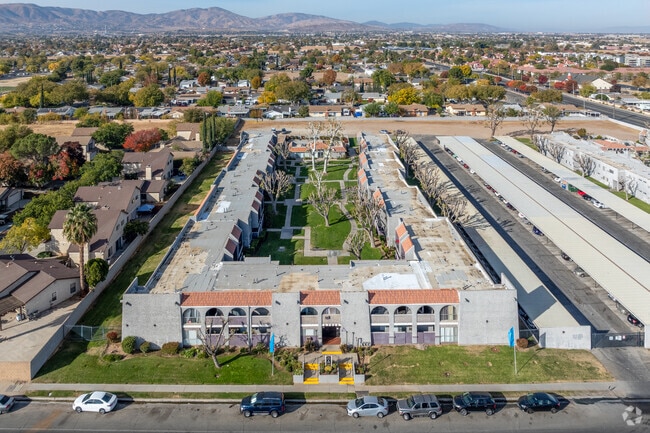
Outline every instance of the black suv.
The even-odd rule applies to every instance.
[[[422,395],[414,395],[406,399],[397,401],[397,408],[398,412],[405,420],[409,420],[414,417],[425,416],[435,419],[442,414],[442,408],[436,396],[428,394]]]
[[[464,416],[468,415],[469,411],[485,411],[488,416],[493,415],[496,410],[496,404],[492,397],[489,393],[470,392],[466,392],[453,398],[453,406],[460,414]]]
[[[284,394],[280,392],[259,392],[243,398],[240,405],[240,412],[244,414],[245,417],[249,417],[255,414],[269,414],[274,418],[275,418],[284,413],[286,409],[284,397]]]

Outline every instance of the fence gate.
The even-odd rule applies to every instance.
[[[636,333],[592,333],[592,347],[595,348],[618,347],[644,347],[645,332],[638,332]]]
[[[106,334],[111,331],[120,331],[115,329],[99,326],[73,325],[75,326],[66,326],[66,333],[68,337],[74,340],[81,341],[97,341],[106,340],[107,337]]]

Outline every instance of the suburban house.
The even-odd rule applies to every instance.
[[[39,117],[51,114],[57,115],[64,119],[71,119],[75,111],[74,107],[68,106],[63,106],[61,107],[45,108],[41,108],[37,109],[37,116]]]
[[[119,116],[123,114],[123,109],[124,108],[120,107],[93,106],[88,109],[88,114],[98,114],[102,117],[104,117],[110,120],[115,120]]]
[[[449,104],[445,106],[445,110],[448,114],[458,116],[486,116],[486,111],[484,106],[480,104]]]
[[[200,123],[189,123],[186,122],[182,123],[178,123],[176,126],[176,133],[177,137],[181,137],[188,141],[196,141],[201,142],[200,131]]]
[[[2,277],[0,281],[0,318],[9,313],[16,313],[18,319],[26,318],[30,315],[45,311],[63,302],[78,293],[79,287],[79,270],[75,267],[68,267],[54,259],[38,259],[26,254],[18,254],[14,255],[0,255],[0,267],[2,271]]]
[[[97,153],[97,149],[95,145],[95,141],[91,135],[72,135],[70,136],[59,136],[55,137],[58,145],[61,146],[66,143],[77,143],[79,144],[84,155],[86,161],[90,161],[94,158]]]
[[[7,210],[14,210],[19,208],[20,202],[23,198],[23,190],[19,188],[0,186],[0,212],[3,212]]]
[[[88,256],[84,259],[101,258],[108,261],[124,246],[124,224],[138,217],[138,209],[142,205],[141,194],[143,181],[125,181],[127,182],[102,184],[95,186],[80,187],[72,200],[76,203],[86,203],[92,208],[97,220],[97,231],[91,240],[85,252]],[[63,226],[68,210],[59,210],[54,215],[48,227],[51,233],[51,239],[47,246],[48,250],[61,254],[68,254],[72,260],[78,263],[79,257],[79,251],[78,246],[70,243],[63,234]]]
[[[345,105],[309,105],[309,117],[341,117],[345,115],[350,115],[352,107]]]
[[[422,104],[417,104],[413,103],[408,105],[399,105],[400,112],[405,114],[403,116],[412,117],[421,117],[428,116],[429,112],[428,107]]]
[[[173,154],[170,148],[163,147],[160,151],[138,152],[126,152],[123,157],[122,162],[124,177],[146,180],[168,180],[172,177],[173,171]]]

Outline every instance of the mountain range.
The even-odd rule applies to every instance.
[[[44,7],[32,4],[15,3],[0,5],[0,33],[28,33],[49,34],[62,33],[115,32],[144,33],[174,31],[201,32],[271,32],[294,33],[337,32],[398,31],[440,32],[453,33],[473,33],[500,32],[506,30],[485,24],[468,24],[425,25],[410,23],[387,24],[375,21],[360,23],[321,16],[298,13],[286,13],[257,18],[249,18],[218,7],[186,9],[154,14],[140,14],[114,10],[108,11],[98,11],[74,8]]]

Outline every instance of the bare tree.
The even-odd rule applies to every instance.
[[[361,259],[361,253],[366,241],[367,237],[366,232],[362,230],[358,230],[353,234],[351,233],[348,237],[348,250],[358,258],[356,259]]]
[[[277,214],[277,202],[280,196],[290,189],[294,179],[292,176],[281,170],[276,170],[270,173],[265,173],[262,178],[260,187],[268,194],[272,202],[272,209],[274,214]]]
[[[539,151],[542,155],[548,155],[550,141],[547,137],[540,135],[536,135],[534,138],[534,143],[537,147]]]
[[[579,153],[575,153],[573,159],[574,163],[577,165],[580,170],[583,177],[590,177],[595,167],[595,163],[593,159],[588,155]]]
[[[308,130],[310,141],[308,147],[310,153],[312,165],[312,170],[315,171],[315,160],[318,153],[317,144],[319,141],[324,127],[323,122],[317,121],[310,121],[308,124]]]
[[[505,112],[501,104],[494,104],[487,107],[487,114],[485,124],[491,131],[491,136],[494,137],[497,127],[502,123],[505,118]]]
[[[410,167],[417,161],[419,148],[415,140],[409,138],[402,142],[399,147],[400,152],[400,156],[404,162],[406,173],[406,177],[408,177],[410,172]]]
[[[461,222],[465,218],[466,214],[466,210],[467,202],[464,197],[459,195],[445,194],[441,197],[439,206],[443,216],[447,217],[452,223],[456,223]]]
[[[285,136],[283,139],[279,139],[274,147],[274,151],[277,155],[281,157],[283,162],[283,167],[286,171],[287,167],[287,162],[291,154],[290,146],[291,142]]]
[[[526,127],[529,133],[531,141],[532,142],[537,131],[544,121],[543,116],[537,105],[530,103],[532,104],[528,104],[526,113],[522,120],[523,125]]]
[[[385,226],[385,222],[383,218],[383,207],[380,199],[376,199],[368,192],[357,185],[353,192],[346,194],[353,205],[353,209],[352,213],[357,221],[359,228],[366,231],[371,241],[371,245],[375,246],[375,231],[380,232]]]
[[[563,157],[566,151],[566,146],[560,143],[549,140],[548,145],[548,156],[549,154],[556,163],[561,163]]]
[[[638,183],[636,179],[632,177],[627,173],[624,178],[619,179],[619,188],[625,192],[626,201],[630,199],[630,196],[634,197],[638,187]]]
[[[429,198],[430,204],[434,204],[445,189],[444,184],[442,181],[441,173],[438,167],[432,163],[420,163],[415,168],[415,176],[418,180],[425,195]]]
[[[397,149],[401,148],[401,145],[409,139],[410,135],[408,131],[402,130],[396,130],[393,139],[394,144],[399,148]]]
[[[221,316],[214,316],[210,321],[206,321],[206,333],[200,327],[198,330],[198,336],[202,344],[204,350],[211,358],[216,369],[220,369],[221,367],[217,357],[221,350],[230,339],[229,324],[229,320]],[[216,333],[212,332],[216,330]]]
[[[337,189],[325,187],[317,191],[312,192],[309,196],[309,202],[313,207],[315,211],[325,219],[325,223],[326,227],[329,227],[329,215],[331,207],[336,201]]]
[[[324,161],[323,172],[327,174],[327,165],[329,160],[331,156],[332,149],[337,145],[342,143],[343,139],[343,132],[341,122],[331,117],[324,125],[325,135],[327,138],[327,146],[324,150],[323,157]]]
[[[553,105],[549,105],[542,110],[542,112],[544,119],[551,127],[551,133],[553,132],[556,125],[559,121],[562,115],[562,111],[557,107]]]

